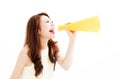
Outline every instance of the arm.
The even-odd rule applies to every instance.
[[[10,79],[18,79],[26,63],[27,59],[26,48],[24,47],[20,53],[17,60],[15,67],[13,71]]]
[[[76,36],[75,32],[73,32],[67,31],[69,38],[69,43],[66,55],[64,56],[66,57],[61,57],[63,56],[59,53],[58,52],[57,59],[58,63],[60,64],[63,69],[68,70],[70,67],[72,63],[73,53],[74,46],[76,37],[74,36]]]

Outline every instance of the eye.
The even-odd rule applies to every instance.
[[[48,21],[45,21],[45,23],[49,23],[51,21],[46,20]]]
[[[53,23],[53,21],[50,22]]]

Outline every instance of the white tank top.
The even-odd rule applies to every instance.
[[[53,74],[53,70],[54,64],[50,62],[48,54],[48,49],[46,49],[42,51],[41,52],[42,60],[41,58],[43,66],[43,70],[41,74],[36,77],[35,75],[34,64],[30,65],[31,66],[24,67],[23,71],[19,78],[20,79],[52,79]]]

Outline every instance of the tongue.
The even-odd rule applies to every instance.
[[[54,32],[54,30],[49,30],[49,32]]]
[[[50,30],[49,32],[54,33],[54,30]]]

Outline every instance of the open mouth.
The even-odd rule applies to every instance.
[[[54,30],[53,31],[52,29],[48,31],[53,34],[55,33]]]

